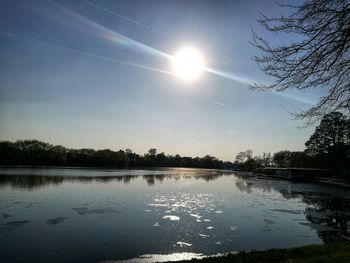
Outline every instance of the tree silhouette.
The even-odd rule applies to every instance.
[[[202,157],[183,157],[179,155],[167,155],[163,152],[157,154],[157,150],[153,147],[143,156],[136,153],[129,149],[116,151],[108,149],[99,150],[89,149],[69,149],[59,145],[55,146],[48,143],[35,140],[19,140],[15,142],[0,141],[0,165],[36,165],[84,167],[108,167],[115,168],[138,167],[182,167],[231,169],[237,167],[231,162],[225,162],[209,155]]]
[[[291,162],[291,152],[286,150],[282,151],[280,151],[274,154],[273,159],[273,160],[279,168],[280,167],[289,167]]]
[[[157,153],[157,149],[155,148],[151,148],[150,150],[149,148],[148,154],[151,156],[155,156]]]
[[[254,59],[266,74],[273,77],[275,81],[270,85],[252,85],[253,89],[284,91],[291,88],[295,88],[299,90],[306,90],[312,88],[321,88],[327,90],[327,95],[321,98],[318,103],[307,110],[295,113],[297,117],[306,120],[306,124],[310,124],[322,118],[325,114],[336,111],[348,112],[350,107],[350,0],[308,0],[299,5],[282,5],[291,11],[290,16],[272,17],[267,17],[263,15],[259,22],[265,30],[275,33],[294,34],[298,36],[294,42],[282,45],[273,45],[265,39],[253,32],[253,44],[262,52],[261,56],[255,56]]]
[[[249,149],[244,152],[239,152],[236,156],[236,161],[239,163],[243,163],[243,162],[248,160],[252,158],[253,151]]]
[[[256,164],[258,168],[265,167],[266,167],[270,166],[272,162],[271,153],[269,153],[263,152],[263,154],[255,157],[254,159],[255,159]]]
[[[346,118],[343,114],[338,112],[334,112],[324,116],[320,123],[316,128],[314,134],[310,138],[305,144],[307,148],[306,153],[315,156],[317,155],[331,157],[333,161],[333,167],[338,174],[346,158],[346,154],[350,146],[350,120]]]

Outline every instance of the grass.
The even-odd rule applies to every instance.
[[[178,261],[181,262],[195,262],[202,263],[223,262],[246,263],[321,263],[327,263],[331,262],[340,263],[350,263],[350,243],[333,243],[335,244],[317,245],[312,245],[288,249],[273,249],[262,251],[240,252],[236,254],[229,254],[225,256],[215,257],[211,257],[200,259],[194,259],[186,261]]]

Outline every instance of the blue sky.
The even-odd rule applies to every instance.
[[[42,1],[29,0],[18,1],[2,0],[0,4],[0,140],[37,139],[76,148],[87,147],[98,149],[109,148],[116,150],[129,148],[139,153],[145,153],[151,146],[167,153],[194,156],[214,155],[225,160],[233,160],[237,152],[252,148],[255,154],[288,149],[301,151],[314,128],[298,129],[303,124],[295,120],[285,109],[292,111],[307,108],[309,102],[317,101],[319,93],[299,93],[292,91],[284,96],[272,93],[264,93],[249,90],[247,84],[206,72],[196,81],[191,83],[183,82],[175,76],[119,63],[111,60],[118,60],[166,71],[172,71],[171,62],[162,53],[173,55],[182,46],[192,46],[201,51],[209,67],[251,81],[265,82],[269,80],[251,59],[258,51],[247,42],[251,39],[251,27],[264,36],[279,43],[291,41],[294,36],[277,36],[268,34],[260,29],[256,21],[260,12],[270,15],[280,15],[283,10],[273,1],[115,1],[110,0]],[[115,42],[108,39],[108,34],[122,37],[123,41]]]

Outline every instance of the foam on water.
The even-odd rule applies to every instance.
[[[188,247],[192,246],[192,244],[184,242],[177,242],[176,244],[180,246],[181,247]]]
[[[173,215],[166,215],[162,217],[164,218],[162,219],[167,219],[171,221],[179,221],[180,219],[180,217]]]

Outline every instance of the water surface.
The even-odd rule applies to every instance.
[[[210,255],[232,251],[289,247],[342,240],[342,235],[347,235],[350,218],[350,191],[346,189],[320,185],[245,177],[230,171],[220,171],[197,169],[102,170],[94,169],[58,169],[0,168],[0,259],[5,262],[98,262],[135,259],[144,262],[188,258],[194,256]]]

